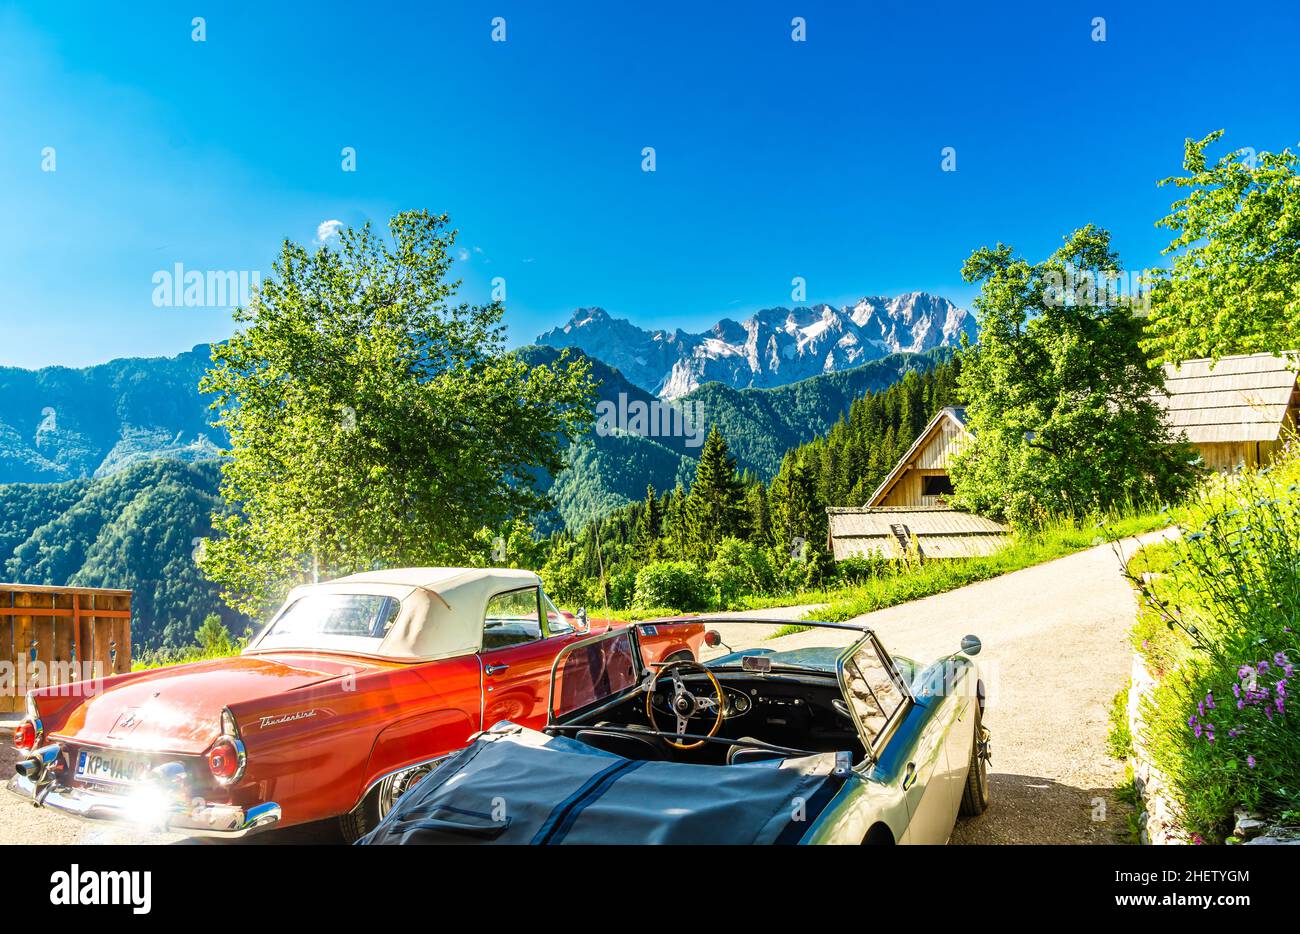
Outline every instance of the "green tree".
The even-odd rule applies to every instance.
[[[755,543],[766,546],[772,541],[772,526],[770,506],[767,487],[762,482],[756,482],[749,486],[746,495],[746,510],[748,514],[750,532]]]
[[[726,442],[716,426],[711,429],[702,449],[695,479],[686,498],[684,516],[687,529],[688,547],[692,555],[704,560],[711,557],[718,543],[724,538],[744,533],[744,491],[736,471],[735,460],[729,455]]]
[[[778,548],[794,561],[806,561],[813,552],[824,550],[828,538],[826,504],[818,495],[817,478],[812,466],[803,462],[797,454],[791,452],[785,459],[771,490],[771,507],[774,537]]]
[[[962,269],[967,281],[984,283],[976,305],[980,328],[979,343],[964,350],[960,381],[974,438],[959,454],[952,467],[956,507],[1020,523],[1034,523],[1047,514],[1078,515],[1124,501],[1172,497],[1189,482],[1192,454],[1184,445],[1175,443],[1154,394],[1163,391],[1161,371],[1150,363],[1139,345],[1141,326],[1126,298],[1098,285],[1116,277],[1121,269],[1107,232],[1090,226],[1076,230],[1046,262],[1033,266],[1002,244],[974,252]]]
[[[566,361],[531,369],[504,349],[501,305],[472,306],[455,300],[459,283],[449,277],[455,235],[445,217],[421,211],[398,214],[390,223],[391,242],[365,227],[342,231],[338,246],[313,252],[289,241],[253,303],[235,313],[239,329],[229,341],[213,346],[213,364],[201,382],[231,439],[220,488],[228,509],[213,519],[221,535],[206,548],[202,567],[232,605],[254,613],[310,569],[329,575],[379,566],[449,563],[472,559],[475,532],[546,505],[533,483],[541,473],[556,474],[563,466],[561,452],[591,417],[591,388],[587,365]]]
[[[638,545],[644,555],[652,560],[658,559],[662,550],[660,543],[663,521],[663,507],[655,492],[653,485],[647,485],[646,496],[638,517],[636,535]]]
[[[1159,183],[1188,190],[1158,224],[1175,232],[1174,238],[1164,252],[1174,257],[1171,269],[1160,271],[1152,289],[1148,349],[1161,360],[1177,362],[1189,358],[1300,348],[1300,177],[1297,156],[1286,149],[1279,153],[1228,152],[1209,167],[1204,150],[1224,134],[1221,129],[1200,140],[1185,140],[1184,175],[1165,179]]]
[[[206,616],[195,634],[197,643],[209,654],[218,655],[227,655],[232,654],[234,650],[232,641],[229,633],[218,614],[213,613]]]

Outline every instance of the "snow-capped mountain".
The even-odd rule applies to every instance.
[[[577,309],[567,324],[539,335],[536,343],[557,347],[574,347],[620,370],[634,384],[667,399],[680,397],[706,382],[719,381],[734,387],[775,387],[822,373],[854,367],[899,351],[922,352],[940,346],[957,346],[963,333],[975,339],[975,316],[946,299],[919,291],[891,298],[869,297],[839,309],[827,304],[761,310],[741,323],[725,318],[703,333],[642,329],[599,308]]]

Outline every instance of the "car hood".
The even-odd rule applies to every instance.
[[[186,754],[202,754],[219,734],[222,708],[277,696],[344,676],[360,674],[374,665],[363,660],[306,655],[255,655],[239,656],[161,668],[117,683],[84,701],[53,735],[79,743],[111,747]]]

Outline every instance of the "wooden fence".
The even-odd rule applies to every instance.
[[[130,638],[131,590],[33,586],[0,583],[0,664],[6,668],[0,671],[0,713],[23,711],[26,692],[32,688],[51,686],[129,671],[131,664]]]

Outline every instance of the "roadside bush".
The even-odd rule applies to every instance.
[[[864,557],[851,557],[838,561],[835,566],[835,571],[837,579],[840,583],[850,585],[864,583],[872,578],[879,577],[891,572],[891,562],[876,554]]]
[[[776,571],[768,551],[762,546],[728,537],[719,544],[715,558],[708,565],[706,571],[715,605],[722,607],[733,607],[742,597],[771,594],[776,586]]]
[[[1234,806],[1280,811],[1300,808],[1300,719],[1291,708],[1291,681],[1300,650],[1296,629],[1300,611],[1300,461],[1293,450],[1271,469],[1245,472],[1212,482],[1179,516],[1186,534],[1157,559],[1164,571],[1132,576],[1146,606],[1135,638],[1153,668],[1167,672],[1144,709],[1145,739],[1154,758],[1174,784],[1186,830],[1208,840],[1219,840],[1230,830]]]
[[[709,600],[709,586],[706,578],[699,568],[688,562],[657,562],[645,566],[636,573],[633,604],[636,608],[671,607],[681,611],[692,611],[707,608]]]

